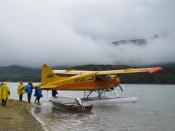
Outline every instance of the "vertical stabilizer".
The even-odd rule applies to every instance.
[[[49,74],[53,74],[53,72],[51,68],[50,67],[49,68],[47,64],[43,64],[41,74],[41,83],[44,84],[48,83],[49,81],[48,76]]]

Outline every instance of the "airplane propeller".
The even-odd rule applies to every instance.
[[[123,92],[123,89],[119,83],[118,87],[119,86],[121,91]]]

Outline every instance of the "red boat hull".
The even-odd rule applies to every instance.
[[[82,107],[81,107],[74,102],[67,103],[63,103],[59,101],[58,102],[54,101],[51,100],[52,104],[53,102],[54,107],[60,110],[71,112],[91,112],[93,105],[87,105],[87,104]]]

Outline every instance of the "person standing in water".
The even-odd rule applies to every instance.
[[[25,89],[22,81],[20,81],[18,85],[17,94],[18,92],[19,97],[19,101],[23,102],[22,101],[23,95],[25,93]]]
[[[58,97],[56,95],[58,94],[57,90],[52,90],[52,97]]]

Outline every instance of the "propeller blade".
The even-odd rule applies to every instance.
[[[123,89],[120,85],[119,83],[120,90],[123,92]]]

